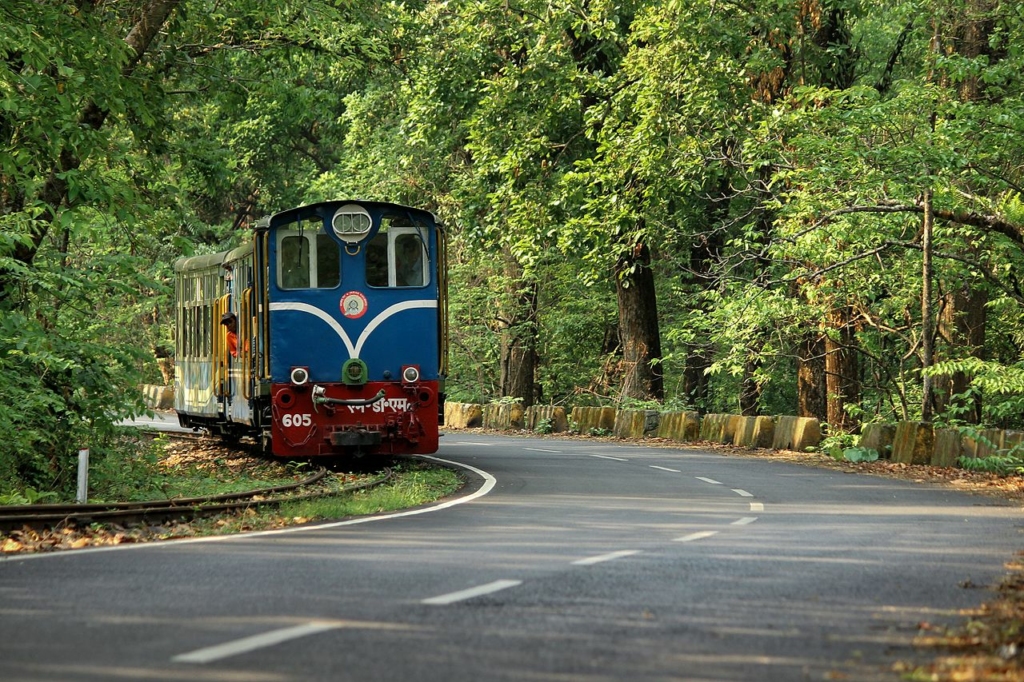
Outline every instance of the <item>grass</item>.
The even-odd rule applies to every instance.
[[[354,479],[373,480],[377,474],[332,474],[316,485],[322,497],[251,507],[242,511],[188,521],[169,521],[158,525],[134,524],[127,526],[97,523],[82,527],[71,526],[41,531],[28,530],[0,533],[0,554],[43,552],[94,546],[103,546],[274,529],[316,521],[332,520],[411,508],[432,502],[455,492],[462,486],[462,480],[455,471],[416,460],[405,460],[393,468],[394,474],[386,483],[369,489],[345,492],[340,489],[352,483]]]

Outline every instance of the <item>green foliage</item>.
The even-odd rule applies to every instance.
[[[127,34],[139,14],[136,4],[9,1],[0,10],[0,310],[0,434],[0,491],[69,490],[72,452],[87,444],[103,467],[146,478],[148,463],[132,462],[112,423],[140,409],[132,388],[140,381],[162,381],[173,338],[168,309],[173,258],[238,244],[256,216],[316,199],[357,196],[429,206],[447,222],[451,253],[451,364],[447,387],[452,400],[483,403],[502,398],[501,367],[512,340],[528,342],[538,361],[533,397],[564,404],[614,404],[625,372],[615,275],[636,267],[631,250],[645,243],[652,253],[667,394],[665,404],[622,402],[624,407],[736,412],[744,390],[762,414],[793,414],[798,396],[823,409],[827,391],[848,421],[917,418],[922,400],[922,333],[938,339],[932,377],[960,387],[943,389],[942,421],[968,421],[979,399],[985,423],[1024,427],[1024,322],[1018,272],[1024,271],[1024,134],[1024,19],[1017,13],[954,2],[900,2],[882,7],[841,0],[809,8],[797,3],[707,5],[706,1],[586,3],[568,9],[533,0],[430,3],[262,3],[246,0],[182,5],[128,74]],[[933,196],[936,305],[950,314],[922,330],[921,196]],[[825,345],[854,359],[833,374],[857,384],[841,396],[825,385]],[[956,325],[971,310],[984,310],[985,338],[968,340]],[[843,452],[856,441],[833,434],[822,449]],[[54,177],[67,184],[57,203],[43,191]],[[536,290],[536,314],[522,304],[523,291]],[[103,115],[83,126],[85,112]]]
[[[1010,455],[995,455],[983,458],[965,457],[958,458],[957,465],[963,470],[998,474],[1003,476],[1016,475],[1024,475],[1024,457]]]
[[[857,463],[878,461],[879,455],[876,450],[862,447],[847,448],[842,451],[842,460]]]
[[[552,420],[547,418],[538,420],[534,430],[536,433],[543,434],[551,434],[554,430],[554,425]]]
[[[588,435],[595,437],[607,437],[612,435],[612,431],[608,429],[599,427],[591,427],[588,431]]]

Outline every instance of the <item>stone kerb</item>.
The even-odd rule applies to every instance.
[[[555,406],[531,406],[525,410],[525,426],[527,430],[535,431],[539,423],[544,420],[549,420],[552,433],[562,433],[568,431],[568,419],[564,408]]]
[[[698,413],[693,411],[669,412],[661,414],[657,433],[657,437],[683,442],[691,442],[699,439],[701,422]]]
[[[737,446],[760,448],[771,448],[774,440],[774,427],[775,423],[773,417],[761,416],[755,417],[749,416],[747,417],[740,417],[734,433],[732,443]]]
[[[934,446],[934,432],[931,424],[920,422],[901,422],[897,425],[894,439],[892,457],[893,462],[907,464],[930,464]]]
[[[613,429],[613,434],[620,438],[642,438],[646,435],[655,433],[658,429],[659,419],[659,413],[654,410],[618,410]]]
[[[1024,457],[1024,432],[1018,431],[1004,431],[1003,447],[1007,452],[1019,457]]]
[[[150,409],[157,410],[169,410],[173,408],[174,402],[174,395],[173,388],[169,386],[155,385],[141,385],[141,390],[143,397],[144,404]]]
[[[977,458],[985,458],[996,454],[1004,449],[1004,431],[997,429],[984,429],[978,433],[979,437],[975,438],[968,436],[963,436],[962,443],[965,456]]]
[[[524,428],[524,417],[525,411],[522,405],[518,403],[496,403],[483,406],[483,428],[498,430],[512,430]]]
[[[481,405],[476,404],[445,402],[445,427],[459,429],[481,427],[483,424],[483,409]]]
[[[896,426],[890,424],[872,423],[863,426],[859,446],[873,450],[878,453],[880,458],[884,458],[889,459],[892,455],[892,449],[894,440],[896,433]]]
[[[616,409],[609,407],[573,407],[570,417],[581,435],[589,435],[591,431],[595,429],[611,433],[614,429],[616,418]]]
[[[701,421],[700,439],[725,444],[730,444],[734,442],[735,435],[742,423],[743,417],[727,414],[707,414]]]
[[[952,428],[934,429],[934,444],[930,464],[934,466],[949,467],[955,466],[958,460],[964,453],[961,436],[958,429]]]
[[[792,450],[804,453],[809,447],[815,447],[820,443],[821,437],[820,421],[815,418],[788,416],[780,416],[776,418],[771,446],[773,449]]]
[[[808,448],[817,447],[820,443],[822,438],[820,422],[817,418],[798,417],[793,437],[792,449],[801,452],[805,452]]]

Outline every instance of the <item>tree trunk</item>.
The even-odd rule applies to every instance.
[[[621,392],[622,396],[644,400],[660,400],[664,398],[660,337],[654,276],[650,266],[650,253],[646,243],[638,243],[631,252],[620,257],[614,269],[618,308],[620,337],[623,354],[624,373]]]
[[[828,422],[825,356],[825,340],[821,334],[811,333],[804,337],[798,350],[797,369],[797,415],[801,417],[811,417]]]
[[[934,412],[933,378],[927,373],[933,363],[934,358],[933,343],[933,336],[932,263],[932,236],[933,228],[932,195],[930,190],[924,190],[924,215],[922,231],[922,249],[921,334],[921,361],[923,377],[922,386],[922,421],[931,422]]]
[[[761,388],[755,377],[755,373],[762,366],[759,358],[760,348],[752,351],[744,366],[744,372],[740,390],[740,408],[742,416],[757,416],[760,410]]]
[[[943,349],[932,348],[936,360],[983,356],[985,337],[987,293],[968,280],[952,286],[953,290],[942,297],[937,321],[936,340],[943,342]],[[992,0],[970,0],[961,12],[946,19],[953,26],[947,33],[950,48],[965,58],[974,59],[984,55],[994,64],[1006,55],[989,40],[996,27],[996,13],[999,3]],[[931,389],[933,405],[937,414],[953,410],[956,417],[971,423],[980,423],[982,415],[982,398],[978,394],[969,402],[953,399],[970,388],[971,378],[961,371],[949,376],[933,377]],[[984,97],[977,75],[968,73],[961,81],[951,82],[945,77],[942,85],[956,88],[962,101],[976,101]],[[975,245],[968,242],[967,249],[974,249]],[[930,203],[924,208],[934,211]]]
[[[847,432],[854,431],[859,421],[848,413],[847,405],[858,405],[860,398],[859,358],[856,349],[855,328],[853,322],[853,311],[849,306],[831,312],[830,324],[837,337],[827,336],[825,340],[825,371],[827,395],[827,420],[832,433]]]
[[[986,304],[988,299],[986,291],[973,288],[966,282],[958,289],[943,297],[938,323],[938,337],[943,343],[944,347],[941,352],[936,349],[936,355],[943,359],[968,356],[982,357],[986,335]],[[933,390],[935,409],[938,414],[954,409],[956,417],[972,424],[980,423],[982,406],[981,396],[977,395],[970,401],[954,398],[970,388],[971,378],[963,372],[956,372],[951,375],[934,377]]]
[[[507,280],[505,300],[499,315],[500,337],[500,388],[502,397],[520,398],[525,408],[534,404],[536,393],[537,337],[538,287],[536,282],[524,280],[522,268],[510,253],[505,251],[505,273]]]

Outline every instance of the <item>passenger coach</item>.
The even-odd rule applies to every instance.
[[[177,316],[175,375],[175,407],[182,427],[204,428],[231,440],[248,435],[259,438],[265,450],[279,456],[298,457],[321,455],[435,453],[443,411],[447,350],[446,271],[444,232],[430,212],[390,203],[363,201],[332,201],[290,209],[258,221],[247,244],[231,251],[182,259],[175,264]]]

